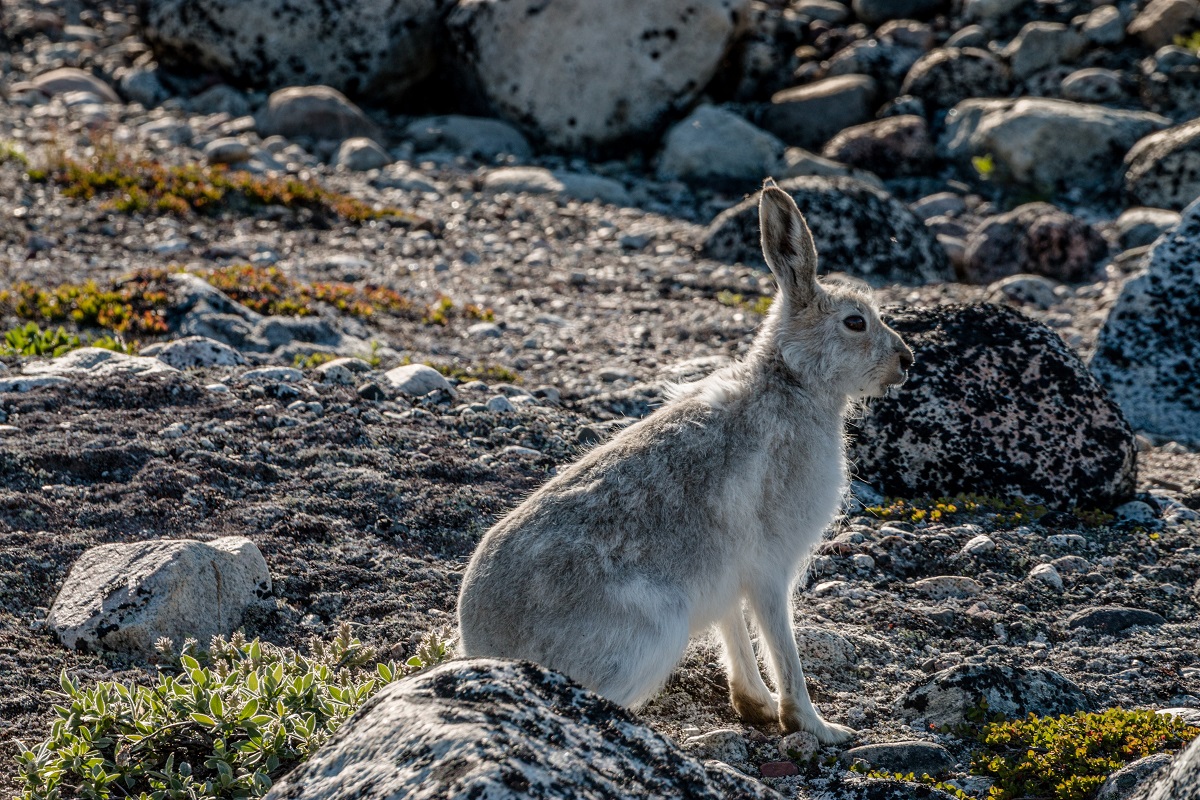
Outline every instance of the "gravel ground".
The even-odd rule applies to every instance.
[[[493,310],[496,327],[481,331],[458,315],[442,327],[379,313],[366,322],[324,312],[361,339],[381,343],[382,369],[409,360],[510,370],[520,388],[460,386],[458,399],[365,399],[348,386],[239,380],[243,368],[192,370],[176,376],[75,380],[69,385],[0,396],[9,432],[0,436],[0,795],[12,791],[14,740],[41,737],[51,724],[47,697],[64,667],[87,680],[140,675],[145,665],[64,650],[41,623],[74,558],[95,544],[163,537],[246,535],[262,549],[275,581],[275,607],[246,620],[247,633],[292,646],[350,620],[361,638],[398,658],[410,655],[424,632],[451,624],[461,572],[482,531],[606,430],[603,422],[652,410],[666,380],[687,377],[746,351],[760,317],[721,298],[732,291],[752,300],[773,290],[766,272],[699,257],[705,224],[742,197],[651,180],[640,158],[588,164],[552,155],[533,159],[541,167],[583,169],[621,181],[633,200],[627,208],[528,192],[486,193],[482,183],[492,166],[447,154],[412,162],[433,192],[390,188],[376,175],[333,170],[314,156],[299,156],[288,170],[367,201],[399,206],[431,221],[421,229],[380,221],[356,226],[273,208],[213,217],[130,216],[29,181],[17,160],[0,162],[0,289],[24,280],[43,287],[93,280],[104,283],[141,269],[205,269],[253,261],[297,278],[389,287],[424,305],[445,297]],[[1168,499],[1200,509],[1200,454],[1176,444],[1141,443],[1138,489],[1160,514],[1152,523],[1121,521],[1094,527],[1063,513],[1022,525],[992,514],[955,513],[937,524],[850,514],[833,528],[798,598],[797,625],[829,632],[805,639],[830,645],[810,652],[810,690],[825,715],[861,730],[860,742],[920,737],[947,745],[965,768],[968,747],[953,737],[909,726],[896,706],[900,696],[938,670],[966,662],[1049,667],[1078,683],[1100,707],[1200,705],[1197,522]],[[188,115],[177,101],[148,111],[135,104],[90,109],[55,100],[38,104],[0,102],[0,141],[15,141],[35,161],[56,147],[78,154],[105,141],[173,164],[197,160],[203,142],[243,125],[228,114]],[[746,727],[731,715],[715,639],[697,641],[663,693],[639,715],[672,738],[731,726],[752,744],[747,771],[779,758],[777,732]],[[1085,358],[1137,254],[1114,258],[1093,282],[1056,286],[1057,304],[1021,310],[1053,327]],[[136,41],[111,21],[93,38],[12,42],[3,60],[11,81],[57,64],[136,57]],[[1168,623],[1108,637],[1063,627],[1070,613],[1106,604],[1157,611]],[[949,284],[878,289],[883,305],[958,303],[993,298],[988,286]],[[930,599],[912,586],[918,579],[941,575],[971,576],[982,591],[969,599]],[[461,409],[495,394],[541,388],[542,401],[499,412]],[[1068,558],[1061,591],[1026,578],[1032,566]],[[830,775],[767,779],[787,794]],[[984,533],[997,547],[981,557],[962,553],[963,544]],[[170,121],[191,126],[191,143],[169,141]],[[1110,208],[1088,211],[1100,219],[1116,216]],[[387,131],[405,120],[381,118]]]

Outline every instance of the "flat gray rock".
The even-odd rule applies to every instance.
[[[705,766],[635,719],[624,709],[582,688],[560,675],[527,662],[478,659],[450,662],[383,688],[321,749],[271,790],[267,800],[380,800],[403,797],[412,800],[487,798],[494,800],[529,798],[573,800],[621,800],[632,797],[685,797],[700,800],[731,798],[778,800],[779,795],[754,780],[730,770]]]
[[[1156,242],[1146,269],[1127,281],[1100,332],[1090,368],[1120,406],[1135,429],[1166,438],[1200,444],[1200,293],[1195,288],[1200,285],[1200,201],[1191,203],[1183,213],[1179,224]]]
[[[873,768],[901,774],[913,773],[918,776],[925,774],[936,776],[949,770],[954,767],[955,761],[946,748],[935,743],[922,741],[900,741],[896,742],[864,745],[852,748],[843,752],[840,757],[845,764],[852,764],[859,760],[865,761]]]
[[[907,719],[923,718],[926,723],[937,727],[960,724],[967,721],[967,715],[986,701],[988,714],[1001,714],[1008,718],[1020,718],[1030,713],[1051,716],[1091,710],[1093,705],[1076,684],[1053,670],[983,665],[961,665],[937,673],[926,683],[909,691],[900,701],[900,710]]]
[[[1173,760],[1170,766],[1160,771],[1155,779],[1143,785],[1133,796],[1132,800],[1195,800],[1200,797],[1200,738],[1198,738]]]
[[[1120,633],[1133,626],[1155,626],[1164,624],[1168,621],[1157,613],[1147,610],[1113,606],[1107,606],[1081,610],[1066,618],[1067,629],[1086,628],[1110,635]]]
[[[156,348],[152,353],[144,351],[147,355],[152,355],[159,360],[177,369],[222,366],[235,366],[244,364],[245,360],[237,350],[224,343],[201,336],[192,336],[168,342]]]
[[[1150,784],[1162,769],[1172,762],[1173,756],[1169,753],[1156,753],[1137,760],[1109,775],[1096,794],[1096,800],[1128,800],[1141,788]]]
[[[91,375],[108,377],[122,375],[141,375],[178,372],[175,368],[155,358],[129,355],[101,348],[86,347],[75,350],[53,359],[26,364],[22,371],[27,375],[42,376],[61,376],[66,377]]]
[[[422,396],[438,390],[443,390],[453,392],[453,387],[438,371],[424,364],[412,364],[394,368],[383,375],[385,381],[396,390],[412,396]]]
[[[190,637],[206,643],[213,635],[229,635],[236,629],[245,610],[269,595],[272,585],[266,562],[256,546],[245,537],[225,537],[205,543],[193,540],[163,540],[102,545],[87,550],[76,560],[48,615],[47,622],[66,647],[84,650],[102,650],[152,656],[157,639],[168,637],[178,644]]]
[[[850,455],[859,477],[892,497],[951,496],[964,491],[1006,497],[1017,495],[1057,508],[1110,507],[1129,498],[1135,487],[1135,441],[1123,414],[1076,355],[1054,331],[1006,307],[978,304],[889,312],[883,315],[913,349],[916,359],[907,383],[892,395],[872,402],[865,417],[851,423]]]

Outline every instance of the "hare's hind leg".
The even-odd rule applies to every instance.
[[[743,721],[753,724],[765,724],[777,721],[778,717],[775,700],[763,680],[748,632],[741,605],[740,599],[735,608],[719,621],[719,630],[725,645],[727,673],[732,705]]]
[[[803,730],[813,733],[822,744],[835,744],[847,741],[856,734],[851,728],[823,720],[811,702],[797,648],[791,617],[790,583],[781,583],[777,585],[761,585],[755,588],[750,597],[751,606],[768,646],[773,671],[780,694],[778,721],[784,732]]]

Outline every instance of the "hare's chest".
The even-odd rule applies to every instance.
[[[764,530],[764,545],[782,558],[796,560],[802,558],[818,541],[841,506],[847,479],[843,443],[840,435],[829,437],[814,437],[777,452],[773,455],[775,479],[764,485],[764,495],[762,499]]]

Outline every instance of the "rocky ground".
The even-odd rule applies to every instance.
[[[1145,265],[1145,245],[1177,220],[1180,204],[1121,218],[1135,200],[1106,178],[1095,191],[1025,183],[998,151],[999,167],[926,148],[912,156],[904,136],[878,134],[884,144],[826,147],[831,163],[793,148],[735,173],[706,175],[680,155],[676,174],[665,174],[656,145],[588,159],[526,142],[514,128],[440,139],[421,133],[423,116],[370,107],[357,123],[383,143],[381,163],[335,140],[273,135],[253,116],[268,94],[155,67],[133,7],[120,3],[20,2],[4,4],[0,154],[0,288],[113,282],[145,270],[206,272],[247,263],[307,284],[332,282],[394,290],[420,312],[352,315],[317,302],[303,324],[201,307],[180,288],[159,309],[168,331],[124,334],[143,348],[188,334],[223,335],[240,363],[149,375],[70,375],[66,382],[0,394],[0,793],[12,791],[14,739],[35,740],[51,725],[47,696],[65,667],[85,680],[138,675],[146,664],[63,649],[43,622],[73,560],[94,544],[171,537],[247,536],[263,551],[275,582],[272,603],[246,620],[246,632],[292,646],[350,620],[363,640],[406,658],[426,632],[452,624],[460,573],[482,531],[563,465],[625,420],[651,412],[666,382],[696,377],[746,350],[774,284],[761,267],[718,260],[711,223],[767,175],[854,174],[888,190],[912,217],[875,219],[874,227],[911,222],[944,252],[948,280],[916,280],[884,271],[868,275],[883,306],[923,307],[983,301],[1005,302],[1053,329],[1085,360],[1126,280]],[[1047,668],[1075,682],[1095,708],[1200,706],[1199,579],[1200,442],[1149,433],[1139,438],[1137,504],[1116,515],[1050,513],[963,504],[934,521],[909,507],[868,513],[870,490],[830,532],[798,597],[797,618],[813,698],[826,715],[861,731],[857,744],[919,738],[947,746],[963,779],[970,748],[902,700],[937,672],[961,665]],[[799,85],[878,66],[862,53],[871,40],[914,60],[979,22],[973,41],[1007,76],[995,95],[1079,96],[1078,84],[1062,80],[1083,67],[1113,72],[1119,94],[1098,99],[1117,110],[1162,115],[1146,132],[1196,116],[1170,88],[1185,55],[1158,50],[1145,33],[1094,33],[1105,24],[1089,3],[1009,3],[1001,15],[909,2],[921,22],[889,23],[861,7],[814,1],[755,5],[773,53],[787,43]],[[208,214],[122,213],[104,199],[67,198],[62,184],[30,179],[59,153],[81,159],[111,149],[168,164],[222,162],[311,181],[379,207],[397,207],[420,217],[352,222],[275,205]],[[761,764],[782,760],[778,732],[741,725],[729,709],[716,641],[700,640],[641,720],[678,741],[730,727],[746,748],[697,740],[688,747],[759,777]],[[771,81],[718,82],[709,90],[724,110],[769,126]],[[371,371],[339,384],[316,370],[245,376],[254,367],[291,366],[314,353],[364,357]],[[408,362],[432,362],[451,374],[455,389],[414,397],[389,384],[386,370]],[[1114,605],[1154,612],[1163,619],[1150,626],[1070,627],[1072,614]],[[1029,20],[1057,22],[1081,39],[1057,42],[1053,58],[1011,44]],[[837,778],[845,767],[827,763],[805,775],[763,778],[790,797]],[[59,66],[84,67],[100,85],[32,89],[25,83]],[[900,89],[898,77],[878,70],[876,108]],[[1053,199],[1057,208],[1014,217],[1007,212],[1029,199]],[[4,331],[27,322],[12,304],[0,304]],[[5,355],[0,382],[36,360]],[[1119,31],[1144,8],[1118,3]],[[832,270],[856,271],[831,245]],[[1165,78],[1134,87],[1143,70]],[[960,575],[970,583],[922,582]],[[931,112],[934,133],[949,122]]]

